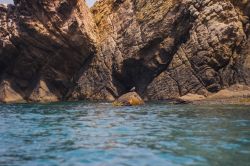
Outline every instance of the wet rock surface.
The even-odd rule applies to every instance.
[[[117,100],[113,102],[113,105],[116,106],[132,106],[143,105],[144,103],[144,102],[139,95],[135,92],[130,92],[128,93],[127,93],[118,98]]]
[[[188,94],[207,96],[236,84],[250,85],[250,22],[249,18],[250,2],[243,0],[238,1],[226,0],[221,1],[213,0],[196,1],[192,0],[124,0],[120,1],[108,0],[100,0],[90,10],[82,0],[70,0],[60,1],[42,0],[38,2],[34,0],[16,0],[14,5],[0,5],[0,82],[0,88],[5,89],[8,81],[8,89],[12,89],[18,96],[24,100],[32,102],[42,102],[66,100],[83,100],[83,99],[112,101],[129,91],[132,87],[136,87],[136,91],[144,100],[162,100],[177,99]],[[3,101],[6,96],[1,93],[0,100]]]

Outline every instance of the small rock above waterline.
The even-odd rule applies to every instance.
[[[132,106],[141,105],[145,104],[141,97],[135,92],[131,92],[127,93],[118,98],[114,103],[113,101],[113,105],[116,106]]]

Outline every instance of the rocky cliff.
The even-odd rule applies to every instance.
[[[112,100],[134,88],[144,99],[153,100],[163,100],[174,99],[189,93],[208,95],[235,84],[250,84],[250,0],[235,1],[231,0],[137,0],[99,0],[90,10],[86,5],[84,0],[16,0],[14,5],[0,6],[0,102],[18,102],[22,101],[35,102],[43,102],[65,100]]]
[[[1,46],[0,61],[1,67],[0,100],[6,102],[26,101],[37,102],[56,101],[63,100],[70,88],[74,87],[73,77],[89,59],[93,58],[96,53],[96,37],[95,26],[91,13],[83,0],[70,0],[66,1],[54,0],[44,0],[40,1],[34,0],[16,0],[14,6],[1,6]]]

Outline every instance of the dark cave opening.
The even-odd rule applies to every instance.
[[[152,76],[154,73],[154,72],[145,66],[141,60],[133,59],[128,59],[123,62],[121,73],[114,72],[114,75],[117,80],[124,86],[126,92],[130,91],[134,86],[137,93],[142,94],[144,90],[150,81]]]

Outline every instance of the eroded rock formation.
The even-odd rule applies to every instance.
[[[54,0],[43,0],[39,1],[35,0],[15,0],[15,6],[10,5],[7,7],[1,5],[1,38],[2,44],[0,57],[1,69],[1,82],[9,81],[8,88],[22,96],[24,100],[39,102],[48,101],[48,97],[52,101],[56,101],[64,99],[70,88],[74,85],[73,81],[73,77],[89,59],[93,58],[96,53],[96,38],[95,25],[90,12],[83,0],[70,0],[66,1]]]
[[[112,100],[129,91],[132,87],[136,87],[136,91],[145,99],[152,100],[162,100],[173,99],[191,93],[206,96],[238,83],[243,84],[250,84],[250,4],[250,0],[241,0],[237,1],[229,0],[135,0],[99,0],[90,11],[83,0],[16,0],[14,5],[0,6],[0,18],[1,22],[0,37],[0,89],[6,93],[0,93],[0,100],[6,103],[7,94],[12,94],[19,100],[38,102],[65,100],[80,100],[84,99],[99,100]]]

